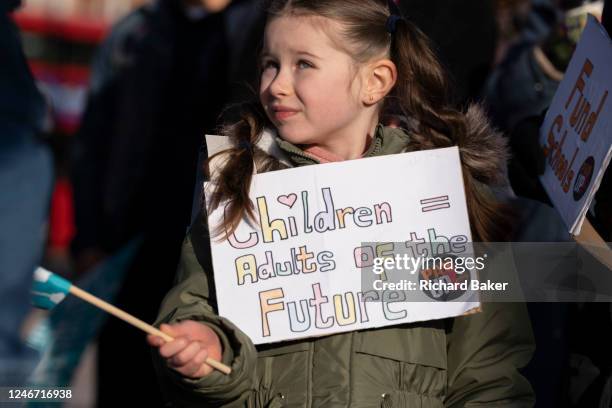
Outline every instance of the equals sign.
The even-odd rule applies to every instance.
[[[419,201],[422,206],[422,212],[433,211],[448,208],[450,208],[450,203],[447,201],[449,200],[447,195],[441,196],[424,199]]]

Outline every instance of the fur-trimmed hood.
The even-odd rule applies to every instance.
[[[507,139],[497,130],[492,127],[482,107],[477,104],[470,105],[466,113],[467,137],[459,146],[461,159],[462,163],[472,170],[472,174],[475,179],[486,184],[497,185],[508,185],[507,176],[507,162],[510,156],[507,144]]]

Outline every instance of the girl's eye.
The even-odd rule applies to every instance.
[[[262,72],[263,71],[264,71],[271,68],[273,69],[277,69],[278,68],[278,64],[275,61],[271,60],[264,60],[261,65]]]
[[[304,60],[300,60],[299,62],[298,60],[297,67],[300,69],[312,68],[314,66],[309,62]]]

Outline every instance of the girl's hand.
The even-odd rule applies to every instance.
[[[162,324],[160,328],[161,331],[173,337],[173,341],[167,342],[158,336],[148,335],[146,340],[151,346],[159,348],[160,355],[165,358],[168,366],[186,377],[193,378],[199,378],[208,375],[214,369],[203,362],[209,357],[220,362],[222,357],[222,349],[220,340],[216,333],[209,327],[195,321],[187,320],[172,325]]]

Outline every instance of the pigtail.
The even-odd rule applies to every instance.
[[[409,145],[409,150],[421,150],[454,146],[459,146],[469,216],[474,241],[500,241],[509,239],[514,225],[512,212],[509,207],[498,202],[490,191],[484,186],[503,182],[507,157],[507,149],[503,138],[490,128],[485,117],[477,107],[471,106],[466,114],[457,110],[452,105],[447,77],[425,35],[412,22],[402,19],[396,23],[396,32],[392,34],[390,51],[391,57],[398,69],[398,78],[397,83],[384,109],[391,105],[414,124]]]
[[[224,223],[212,229],[211,236],[225,239],[234,232],[240,222],[245,216],[250,220],[255,220],[254,206],[249,197],[250,187],[255,167],[255,163],[258,159],[262,159],[263,152],[259,151],[255,146],[261,135],[267,123],[265,113],[257,104],[245,104],[242,109],[241,118],[238,122],[227,126],[222,129],[222,134],[229,137],[234,147],[218,153],[210,157],[206,163],[207,177],[213,181],[212,193],[209,198],[209,208],[211,212],[222,204],[226,202],[224,212]],[[215,169],[215,173],[211,175],[211,164],[218,160],[222,163],[219,167]]]

